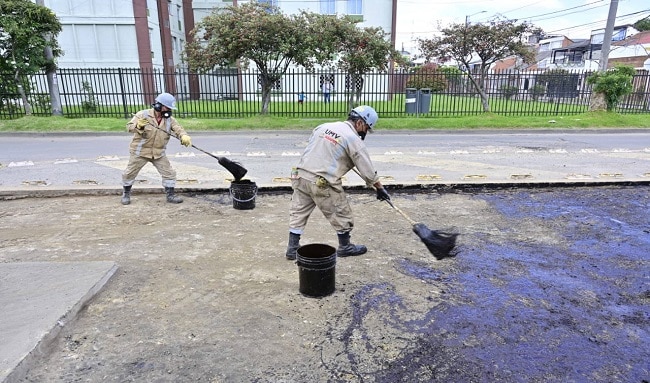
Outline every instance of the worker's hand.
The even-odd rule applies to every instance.
[[[191,142],[191,137],[188,135],[182,135],[180,139],[182,145],[188,147],[192,145]]]
[[[381,201],[390,201],[390,196],[388,193],[385,188],[377,188],[377,199]]]
[[[144,129],[148,124],[149,126],[149,121],[145,118],[139,118],[136,124],[138,130],[144,130]]]

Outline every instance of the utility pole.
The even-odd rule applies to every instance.
[[[46,71],[47,82],[49,90],[51,106],[52,108],[52,115],[59,116],[63,115],[59,90],[58,84],[58,80],[56,72],[56,65],[54,64],[53,53],[51,47],[46,46],[44,50],[45,59],[52,63]],[[44,6],[44,0],[36,0],[36,5]],[[50,41],[51,37],[49,34],[43,37],[48,41]]]
[[[603,43],[601,49],[601,55],[599,69],[600,72],[606,72],[608,64],[608,60],[610,49],[614,26],[617,12],[618,0],[610,0],[610,6],[605,30],[603,39]]]

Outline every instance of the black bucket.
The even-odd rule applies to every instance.
[[[249,180],[241,180],[237,181],[231,181],[230,191],[233,201],[233,208],[240,210],[245,210],[254,209],[255,205],[255,199],[257,192],[257,185],[253,182]]]
[[[298,248],[297,253],[297,263],[299,270],[299,291],[304,295],[312,297],[321,297],[326,296],[334,292],[335,286],[336,248],[325,244],[308,244]]]

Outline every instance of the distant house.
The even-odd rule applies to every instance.
[[[591,52],[591,44],[589,39],[580,39],[572,41],[572,43],[564,47],[552,50],[549,60],[548,68],[557,69],[555,68],[570,69],[597,69],[597,66],[594,68],[585,67],[587,63],[592,63],[591,56],[593,52]]]
[[[538,46],[536,58],[536,64],[528,68],[530,70],[545,69],[549,66],[551,59],[552,54],[554,49],[561,49],[566,47],[573,43],[574,41],[563,35],[555,35],[553,36],[549,36],[539,41]]]
[[[590,39],[586,40],[573,40],[571,44],[560,48],[553,49],[547,65],[547,69],[586,70],[597,70],[602,56],[602,48],[604,36],[604,29],[592,30]],[[616,49],[619,43],[639,33],[633,26],[629,25],[614,26],[610,51],[608,58],[608,67],[613,66],[617,62],[623,62],[625,58],[635,57],[641,53],[639,49]]]
[[[611,46],[608,62],[608,66],[611,66],[615,64],[622,64],[629,65],[637,69],[641,69],[650,70],[650,31],[644,31],[633,35],[625,39],[625,40],[613,42]]]

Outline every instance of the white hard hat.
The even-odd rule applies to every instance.
[[[376,111],[371,107],[366,105],[362,105],[353,109],[350,113],[352,115],[356,115],[362,118],[367,125],[372,130],[378,119],[378,115]]]
[[[156,103],[159,103],[173,110],[177,109],[176,106],[176,100],[174,96],[169,93],[164,92],[158,95],[155,100]]]

